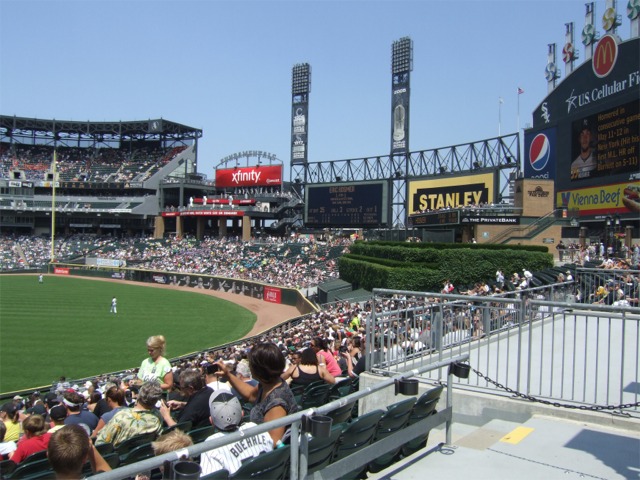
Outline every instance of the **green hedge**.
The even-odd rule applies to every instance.
[[[415,267],[415,263],[419,263],[415,260],[408,260],[404,261],[386,258],[374,257],[362,255],[350,254],[346,254],[342,256],[346,256],[351,259],[360,261],[373,263],[389,267],[396,268],[408,268]],[[420,262],[422,267],[437,269],[439,265],[435,262]]]
[[[417,244],[401,242],[356,242],[351,248],[351,253],[341,256],[339,266],[341,279],[366,289],[383,288],[422,291],[440,291],[444,281],[448,279],[455,285],[471,285],[483,281],[490,281],[494,279],[496,270],[501,269],[507,277],[515,272],[521,273],[524,268],[531,271],[542,270],[553,266],[553,258],[546,247],[463,244]]]

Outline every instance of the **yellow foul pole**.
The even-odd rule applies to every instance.
[[[55,148],[54,151],[52,169],[53,176],[52,183],[52,192],[51,215],[51,246],[50,263],[55,263],[55,201],[56,185],[57,175],[56,171],[57,155],[57,151]]]

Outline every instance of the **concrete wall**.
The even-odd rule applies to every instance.
[[[535,415],[541,415],[631,430],[640,433],[640,423],[637,419],[614,414],[609,411],[594,411],[550,406],[516,397],[504,392],[489,393],[454,386],[453,393],[453,421],[473,425],[482,425],[494,419],[523,422]],[[394,387],[389,387],[359,401],[359,413],[363,414],[378,409],[382,409],[405,398],[401,395],[395,396]],[[368,373],[363,373],[360,377],[360,391],[378,383],[386,378],[381,376]],[[418,396],[435,387],[436,384],[420,382]],[[440,410],[446,405],[446,386],[438,404]]]

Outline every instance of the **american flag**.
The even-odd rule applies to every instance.
[[[524,90],[522,88],[518,87],[517,90],[517,94],[519,95],[524,93]]]

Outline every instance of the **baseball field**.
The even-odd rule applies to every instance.
[[[230,301],[184,289],[158,288],[148,285],[60,276],[46,275],[43,282],[39,283],[37,275],[1,275],[0,280],[0,394],[33,387],[49,386],[61,376],[74,379],[137,367],[147,355],[145,342],[148,336],[162,334],[167,340],[167,359],[208,348],[241,338],[251,330],[256,322],[256,313]],[[111,299],[117,297],[117,314],[110,313]]]

